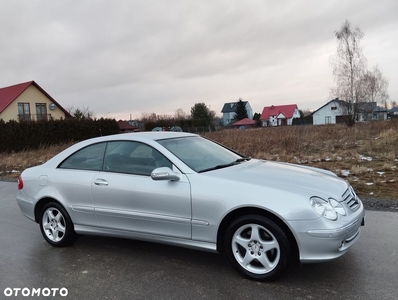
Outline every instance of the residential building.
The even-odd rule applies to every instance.
[[[121,133],[124,133],[137,132],[141,130],[137,127],[132,125],[127,121],[119,120],[118,123],[119,129]]]
[[[334,124],[343,122],[343,118],[347,113],[347,107],[348,103],[346,101],[336,98],[328,102],[312,113],[313,119],[313,124],[315,125]],[[377,106],[377,102],[365,102],[363,103],[358,103],[356,122],[361,122],[381,120],[387,120],[387,110],[381,107]]]
[[[388,111],[388,118],[398,118],[398,107],[394,107],[389,110]]]
[[[237,127],[240,129],[250,128],[255,127],[256,123],[256,121],[252,119],[246,118],[243,119],[238,121],[232,124],[232,126]]]
[[[36,121],[54,119],[64,119],[70,117],[70,114],[56,101],[34,81],[30,81],[28,82],[22,83],[11,86],[0,88],[0,118],[6,122],[11,120],[22,121],[20,120],[29,121]]]
[[[337,98],[328,102],[312,113],[313,119],[313,125],[336,124],[339,116],[343,116],[344,114],[344,105],[346,102]]]
[[[223,125],[225,126],[230,124],[234,119],[236,113],[237,105],[238,102],[231,102],[229,103],[225,103],[223,107],[221,112],[223,113],[222,120]],[[243,104],[244,102],[247,113],[249,119],[253,119],[253,112],[251,107],[248,101],[243,101]]]
[[[275,105],[264,107],[262,113],[260,117],[260,121],[262,122],[262,126],[266,127],[267,126],[288,126],[292,125],[294,118],[300,118],[300,113],[296,104],[292,104],[288,105],[284,105],[274,106]]]

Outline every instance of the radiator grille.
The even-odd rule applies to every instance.
[[[346,205],[352,210],[350,211],[355,211],[360,207],[359,200],[352,187],[349,187],[344,193],[342,196],[342,201],[346,203]]]

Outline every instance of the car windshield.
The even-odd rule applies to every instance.
[[[177,138],[160,140],[156,141],[163,146],[176,156],[188,166],[196,172],[204,172],[214,170],[231,166],[250,159],[250,158],[240,155],[212,141],[199,137],[185,137],[181,138]]]

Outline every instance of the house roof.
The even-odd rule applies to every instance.
[[[359,102],[357,108],[358,106],[358,112],[363,113],[375,112],[377,109],[377,103],[375,102]]]
[[[44,90],[34,81],[30,81],[28,82],[22,83],[2,88],[0,88],[0,113],[4,111],[13,101],[25,91],[28,87],[32,85],[36,87],[39,90],[48,98],[59,108],[64,112],[66,116],[70,116],[70,114],[55,100]]]
[[[374,112],[385,113],[383,112],[388,112],[388,111],[385,107],[377,106],[374,108]]]
[[[281,113],[288,119],[292,118],[294,113],[297,106],[296,104],[292,104],[288,105],[273,106],[264,107],[264,108],[260,117],[260,120],[268,120],[271,116],[275,117],[279,115]]]
[[[393,113],[396,112],[398,112],[398,107],[394,107],[392,108],[387,112]]]
[[[225,103],[221,111],[223,113],[237,112],[236,111],[237,107],[237,103],[239,102],[231,102],[229,103]],[[246,105],[249,102],[247,101],[241,101]]]
[[[333,102],[335,102],[339,104],[346,103],[344,100],[340,100],[337,98],[335,99],[333,99],[328,102],[316,110],[311,113],[311,115],[313,115],[320,110],[329,104]]]
[[[256,121],[248,118],[244,118],[244,119],[238,121],[232,124],[232,126],[244,126],[253,125],[257,122]]]
[[[132,125],[125,121],[121,120],[118,121],[119,129],[122,131],[130,130],[134,130],[138,128],[133,126]]]
[[[381,112],[385,111],[385,109],[381,107],[378,107],[376,102],[361,102],[356,104],[358,105],[357,108],[359,113],[376,112]],[[320,110],[329,104],[333,102],[334,102],[343,107],[348,105],[348,102],[337,98],[331,100],[310,114],[313,115]]]

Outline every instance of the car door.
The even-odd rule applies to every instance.
[[[56,171],[52,173],[49,179],[49,186],[53,186],[57,192],[59,197],[63,202],[75,225],[96,226],[100,225],[95,214],[94,205],[92,198],[91,186],[93,178],[102,170],[103,163],[103,159],[107,143],[96,143],[83,148],[77,151],[61,162]]]
[[[160,152],[148,145],[142,143],[130,141],[109,142],[105,154],[103,170],[92,179],[92,193],[96,214],[101,227],[118,230],[190,239],[191,235],[191,209],[190,186],[189,182],[185,175],[181,174],[179,181],[155,181],[150,177],[151,171],[157,167],[166,166],[173,168],[172,163],[163,156]]]

